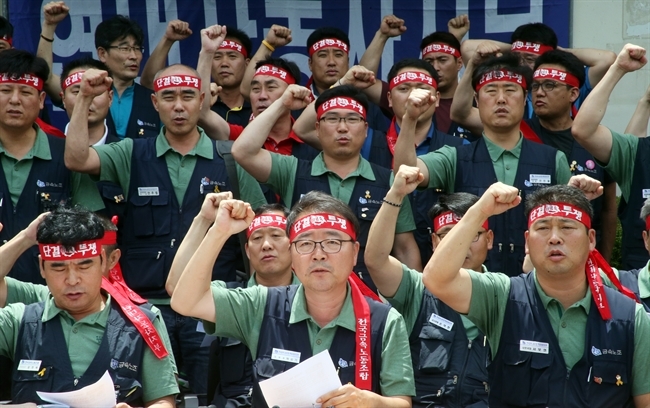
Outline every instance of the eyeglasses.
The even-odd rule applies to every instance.
[[[481,235],[488,231],[479,231],[473,239],[472,241],[473,243],[478,241]],[[450,232],[448,231],[440,234],[436,233],[433,233],[438,236],[440,240],[444,239],[444,237]]]
[[[128,54],[132,52],[132,51],[136,53],[137,54],[143,54],[145,49],[144,47],[140,46],[126,46],[122,45],[120,46],[109,46],[105,48],[108,49],[117,49],[120,53],[124,54]]]
[[[534,92],[538,91],[540,87],[541,87],[544,92],[550,92],[552,91],[558,86],[564,85],[570,88],[568,85],[559,83],[554,81],[545,81],[541,83],[537,82],[533,82],[531,86],[532,91]]]
[[[338,125],[342,121],[349,125],[356,125],[366,121],[360,116],[350,116],[346,117],[332,116],[326,116],[319,119],[329,125]]]
[[[334,239],[328,239],[323,241],[303,240],[299,240],[292,242],[295,246],[296,251],[300,254],[311,254],[315,249],[318,243],[323,251],[324,252],[330,254],[338,253],[341,249],[343,243],[348,242],[354,242],[351,238],[350,240]]]

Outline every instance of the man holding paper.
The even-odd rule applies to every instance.
[[[231,290],[210,286],[212,264],[227,236],[247,228],[255,216],[249,204],[233,200],[222,201],[217,212],[216,220],[183,272],[172,297],[171,304],[178,313],[193,316],[215,323],[213,334],[237,338],[248,346],[255,360],[254,365],[255,386],[253,396],[255,406],[266,406],[257,383],[287,370],[315,354],[328,349],[343,386],[324,395],[312,402],[325,406],[374,407],[409,407],[415,390],[407,336],[403,319],[396,311],[368,297],[369,291],[351,271],[360,248],[356,238],[359,222],[346,204],[322,192],[309,192],[295,205],[287,221],[294,272],[302,285],[277,288],[256,287]],[[314,378],[305,381],[318,381]]]
[[[14,360],[12,398],[14,403],[43,402],[37,395],[37,391],[62,392],[78,390],[98,381],[107,370],[115,386],[117,400],[134,406],[157,407],[174,407],[174,394],[178,393],[174,363],[165,346],[168,342],[164,322],[146,307],[135,306],[124,294],[103,277],[104,264],[108,261],[102,245],[105,231],[100,218],[89,211],[76,209],[56,209],[42,221],[37,232],[41,273],[48,285],[51,295],[46,301],[29,305],[18,303],[0,309],[0,354]]]

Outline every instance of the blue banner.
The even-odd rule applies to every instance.
[[[200,47],[200,29],[216,23],[237,26],[250,36],[256,50],[271,24],[285,25],[292,30],[293,43],[276,51],[273,56],[282,56],[297,63],[304,74],[304,81],[308,76],[306,39],[314,29],[324,26],[335,26],[348,33],[351,43],[351,65],[359,60],[378,28],[383,15],[394,14],[406,21],[407,31],[399,37],[389,40],[384,51],[379,73],[382,78],[395,61],[408,57],[420,57],[419,43],[423,37],[434,31],[447,29],[447,21],[459,14],[468,14],[471,23],[468,38],[489,38],[510,43],[510,33],[519,25],[531,22],[544,22],[556,31],[561,46],[569,46],[570,1],[562,0],[420,0],[406,1],[386,0],[164,0],[69,0],[65,3],[70,7],[70,15],[57,27],[54,45],[54,72],[59,73],[63,64],[81,56],[91,54],[96,57],[94,42],[94,28],[104,19],[117,14],[127,15],[141,25],[145,33],[145,51],[143,64],[162,36],[169,21],[179,19],[189,22],[193,34],[187,39],[173,46],[168,59],[169,64],[180,62],[195,67]],[[50,0],[8,0],[9,18],[15,28],[14,47],[36,52],[42,21],[42,7]],[[67,117],[55,108],[53,118],[56,125],[67,122]]]

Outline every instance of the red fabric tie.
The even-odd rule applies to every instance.
[[[110,270],[108,279],[110,283],[126,297],[132,302],[139,305],[147,303],[147,300],[141,297],[130,288],[128,286],[124,280],[119,262],[115,267]]]
[[[110,294],[113,299],[120,307],[129,320],[136,328],[152,351],[157,358],[162,359],[168,355],[166,348],[153,324],[140,308],[134,304],[115,286],[109,282],[110,281],[103,276],[101,288]]]
[[[355,370],[355,386],[360,389],[365,390],[372,390],[371,332],[371,325],[370,308],[361,290],[355,281],[356,274],[352,272],[348,281],[350,285],[354,312],[356,329],[355,336],[356,343]]]

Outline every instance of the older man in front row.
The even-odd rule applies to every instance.
[[[511,277],[499,273],[481,274],[461,268],[472,239],[488,217],[501,213],[519,204],[521,199],[516,188],[500,183],[492,185],[441,242],[424,271],[424,283],[431,292],[460,313],[466,314],[488,337],[494,359],[489,368],[491,389],[489,399],[489,407],[534,406],[573,407],[650,407],[650,322],[642,306],[626,296],[636,298],[629,290],[622,286],[610,268],[595,250],[595,232],[589,223],[593,214],[590,204],[583,193],[576,188],[558,185],[541,189],[527,197],[528,230],[525,234],[527,251],[535,268],[530,274]],[[620,292],[603,285],[599,266]]]
[[[210,286],[212,264],[227,236],[245,229],[253,219],[253,212],[247,203],[229,200],[221,202],[215,221],[182,274],[172,297],[172,306],[178,313],[193,316],[215,323],[215,334],[239,339],[248,346],[254,359],[255,388],[252,402],[256,406],[267,406],[258,386],[259,380],[281,373],[296,364],[275,360],[274,348],[293,353],[300,362],[323,350],[328,349],[339,374],[343,386],[322,396],[315,402],[324,406],[375,407],[409,407],[414,393],[414,384],[406,330],[403,319],[396,311],[363,295],[352,271],[359,249],[356,237],[358,222],[348,206],[341,201],[321,192],[309,192],[294,206],[287,221],[294,272],[302,284],[280,288],[256,287],[230,290]]]

